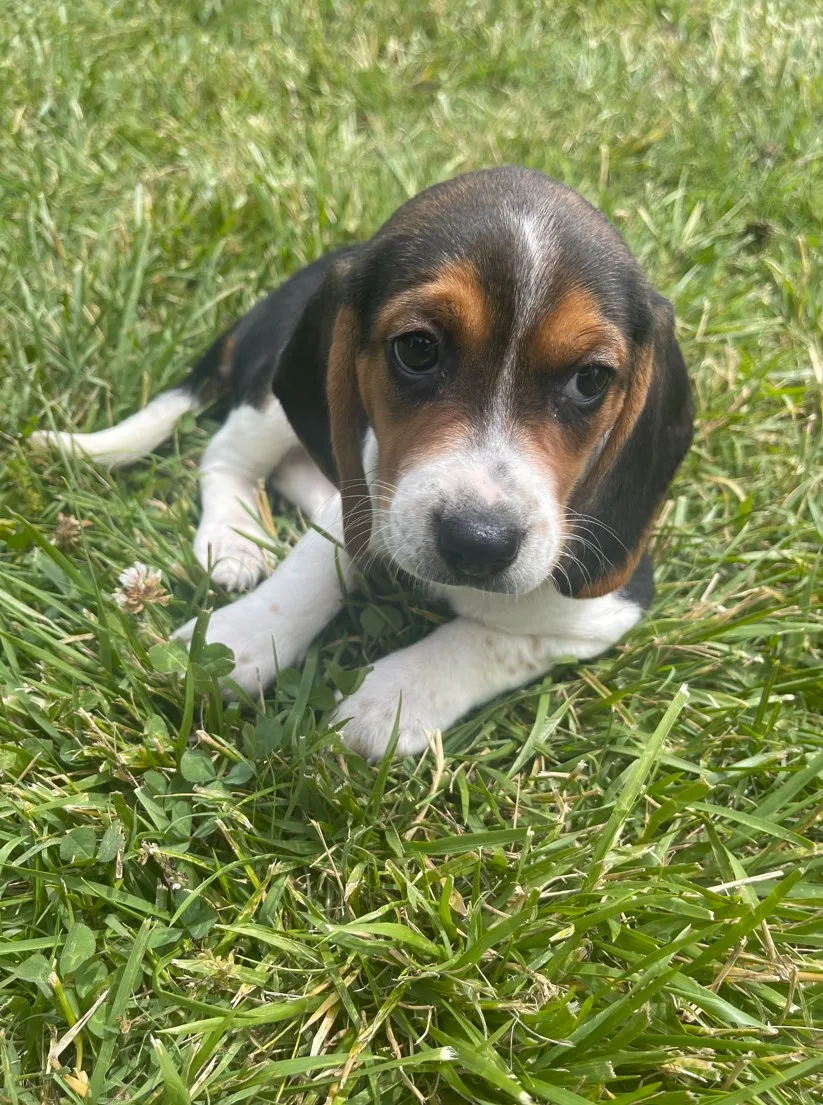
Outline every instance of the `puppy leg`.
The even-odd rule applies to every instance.
[[[343,600],[341,586],[349,588],[353,579],[350,558],[336,542],[342,542],[342,523],[339,494],[335,496],[318,515],[317,522],[324,534],[312,529],[302,537],[273,575],[250,594],[215,612],[210,619],[206,640],[225,644],[234,651],[235,665],[231,678],[248,693],[255,693],[273,682],[277,669],[292,666],[300,660],[314,639],[340,610]],[[194,620],[177,630],[176,636],[188,641],[193,633]]]
[[[400,712],[397,755],[415,754],[426,747],[425,731],[446,730],[463,716],[500,694],[514,690],[544,675],[558,657],[572,656],[588,660],[609,648],[643,615],[640,608],[628,600],[610,595],[580,602],[580,616],[574,627],[565,627],[555,636],[519,635],[492,629],[462,616],[438,628],[427,637],[378,661],[359,689],[338,707],[338,716],[345,719],[342,731],[346,743],[370,760],[382,756],[389,743],[399,706]]]
[[[276,491],[296,506],[310,519],[317,517],[321,509],[329,503],[337,493],[337,489],[324,475],[302,446],[291,451],[276,468],[270,483]]]
[[[198,560],[205,568],[212,564],[212,579],[228,590],[247,590],[255,584],[267,566],[265,553],[256,542],[269,539],[256,520],[255,498],[258,481],[267,478],[281,460],[298,442],[280,404],[273,397],[262,410],[246,404],[233,409],[206,449],[200,465],[203,515],[194,540],[194,550]]]

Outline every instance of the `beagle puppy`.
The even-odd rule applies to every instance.
[[[419,642],[379,660],[358,689],[338,707],[346,743],[373,759],[385,752],[397,721],[399,755],[424,749],[427,730],[446,729],[472,709],[543,675],[558,657],[592,658],[612,646],[640,619],[653,594],[652,567],[645,550],[656,511],[692,439],[693,398],[669,303],[650,288],[618,232],[581,195],[533,170],[501,168],[474,172],[431,187],[403,205],[368,242],[326,255],[295,274],[218,339],[179,388],[162,394],[117,427],[86,435],[40,432],[33,444],[73,449],[110,465],[132,462],[169,437],[177,418],[228,391],[232,410],[201,461],[203,515],[194,543],[199,560],[226,589],[249,589],[267,568],[253,506],[257,481],[267,478],[315,523],[275,572],[250,594],[212,614],[207,637],[234,650],[233,681],[249,693],[271,684],[278,668],[295,665],[338,610],[360,567],[377,558],[453,609],[455,617]]]

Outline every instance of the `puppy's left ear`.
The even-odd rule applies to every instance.
[[[687,370],[675,336],[673,307],[653,290],[650,294],[651,332],[638,346],[635,365],[621,412],[594,466],[575,491],[569,504],[568,519],[570,534],[566,551],[552,576],[562,593],[576,597],[593,597],[611,592],[629,582],[648,541],[652,523],[665,493],[693,438],[693,397]]]
[[[347,549],[355,558],[366,548],[371,530],[371,502],[362,462],[362,440],[366,425],[357,383],[356,355],[359,338],[357,314],[347,300],[347,292],[357,261],[357,250],[347,250],[345,255],[331,258],[323,282],[308,300],[278,362],[272,386],[294,430],[319,467],[340,488],[343,505],[344,536]]]

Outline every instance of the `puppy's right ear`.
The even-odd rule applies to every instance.
[[[371,528],[371,502],[362,462],[362,439],[366,424],[357,383],[356,360],[359,332],[357,315],[346,295],[357,260],[357,249],[331,259],[322,283],[308,300],[278,363],[273,380],[273,392],[281,403],[292,427],[317,464],[341,490],[345,541],[348,551],[356,558],[367,546]]]

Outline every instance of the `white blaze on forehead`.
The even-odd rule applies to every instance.
[[[516,261],[515,308],[516,314],[513,320],[512,335],[513,344],[521,337],[525,329],[534,323],[538,311],[544,299],[546,286],[557,264],[556,235],[553,216],[549,208],[530,212],[510,206],[506,211],[507,220],[512,232]]]
[[[546,290],[557,264],[556,234],[552,212],[547,208],[540,210],[525,210],[509,205],[505,210],[505,216],[512,235],[515,277],[514,292],[514,312],[511,320],[507,346],[501,363],[495,397],[492,403],[495,419],[509,420],[512,414],[512,401],[516,383],[515,370],[524,338],[539,320],[546,297]]]
[[[543,242],[537,222],[533,215],[525,213],[514,213],[516,220],[516,229],[528,254],[532,268],[543,262]]]

